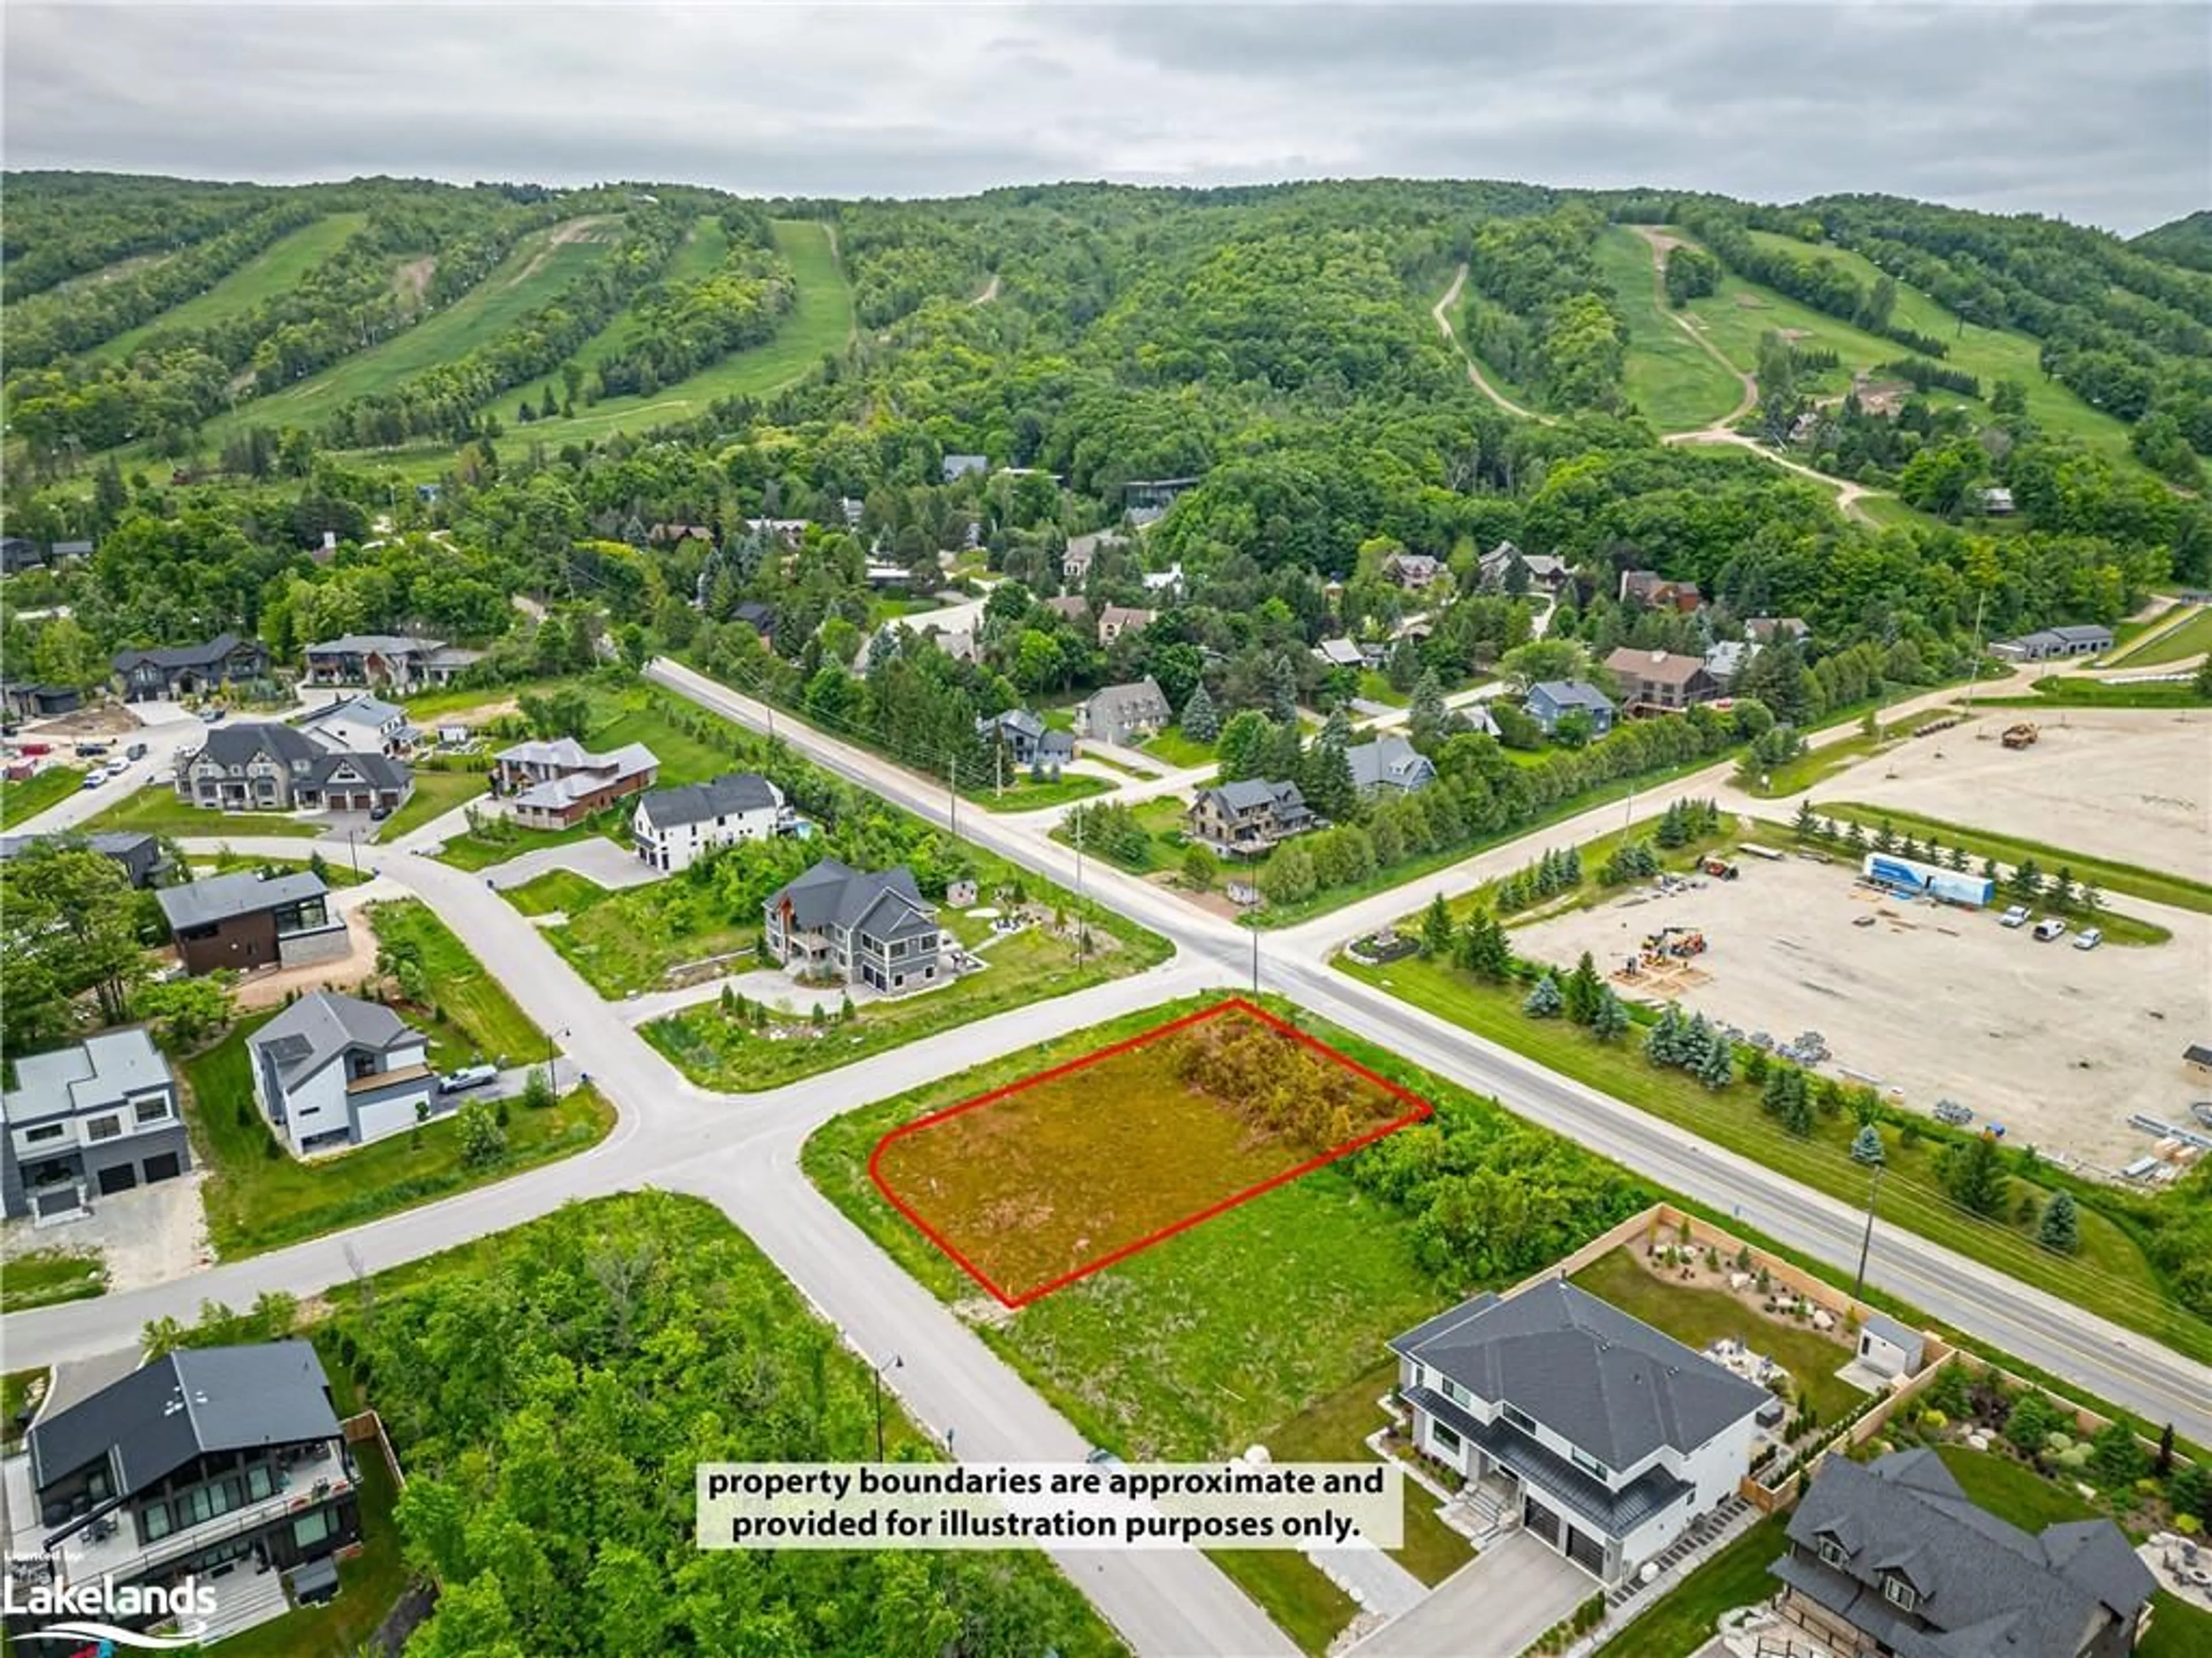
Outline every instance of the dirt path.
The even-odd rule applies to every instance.
[[[398,263],[394,274],[395,289],[402,300],[418,311],[423,304],[428,287],[435,271],[437,262],[436,255],[433,254]]]
[[[1692,440],[1705,434],[1726,433],[1753,410],[1759,396],[1755,377],[1737,368],[1695,325],[1692,319],[1667,306],[1663,282],[1665,254],[1670,248],[1687,245],[1650,227],[1630,226],[1650,247],[1652,267],[1652,305],[1656,314],[1682,330],[1701,350],[1739,381],[1742,392],[1737,407],[1697,434],[1673,434],[1667,440]]]
[[[1000,289],[1000,275],[994,270],[990,276],[987,284],[970,301],[970,305],[980,306],[992,303],[998,298]]]
[[[1458,337],[1446,313],[1456,301],[1470,270],[1464,261],[1458,267],[1450,286],[1432,308],[1432,316],[1448,343],[1462,356],[1470,381],[1497,405],[1509,413],[1547,425],[1557,424],[1555,417],[1529,410],[1506,398],[1486,380],[1474,360]]]
[[[585,239],[590,232],[610,222],[607,216],[580,217],[559,223],[553,228],[543,246],[523,269],[509,280],[507,286],[517,285],[527,280],[544,266],[556,247]]]

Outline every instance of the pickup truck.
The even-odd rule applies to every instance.
[[[2026,906],[2014,905],[2006,909],[2000,917],[2000,925],[2008,928],[2018,928],[2026,924],[2030,914]]]
[[[476,1065],[460,1068],[440,1077],[438,1088],[441,1094],[452,1094],[489,1084],[496,1079],[498,1073],[496,1067],[489,1065]]]
[[[2067,932],[2067,922],[2063,920],[2056,916],[2045,918],[2037,923],[2033,930],[2033,936],[2037,940],[2047,942],[2057,939]]]

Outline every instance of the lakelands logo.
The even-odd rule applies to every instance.
[[[20,1641],[70,1643],[60,1653],[44,1648],[45,1658],[111,1658],[124,1650],[159,1652],[194,1646],[217,1607],[215,1588],[190,1575],[172,1585],[117,1584],[112,1576],[64,1588],[46,1583],[18,1584],[12,1572],[0,1576],[0,1610],[12,1619],[40,1619],[43,1625],[15,1637]],[[110,1619],[177,1620],[179,1632],[173,1635],[149,1634],[119,1626]]]

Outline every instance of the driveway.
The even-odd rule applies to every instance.
[[[499,890],[519,886],[554,870],[566,870],[583,877],[611,891],[647,884],[660,876],[632,853],[604,837],[596,835],[584,840],[531,849],[482,872],[486,883]]]
[[[1347,1658],[1514,1658],[1537,1637],[1567,1617],[1601,1587],[1598,1581],[1528,1533],[1517,1531],[1445,1581],[1419,1604],[1350,1649]]]

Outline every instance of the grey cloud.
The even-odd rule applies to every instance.
[[[9,167],[84,167],[293,180],[372,172],[574,183],[617,177],[693,180],[754,193],[940,194],[1066,177],[1188,183],[1383,174],[1511,178],[1563,185],[1660,185],[1785,200],[1831,191],[1890,191],[2004,211],[2039,210],[2132,231],[2212,200],[2209,15],[2201,6],[1833,5],[1156,6],[997,8],[959,6],[8,6],[4,143]]]

